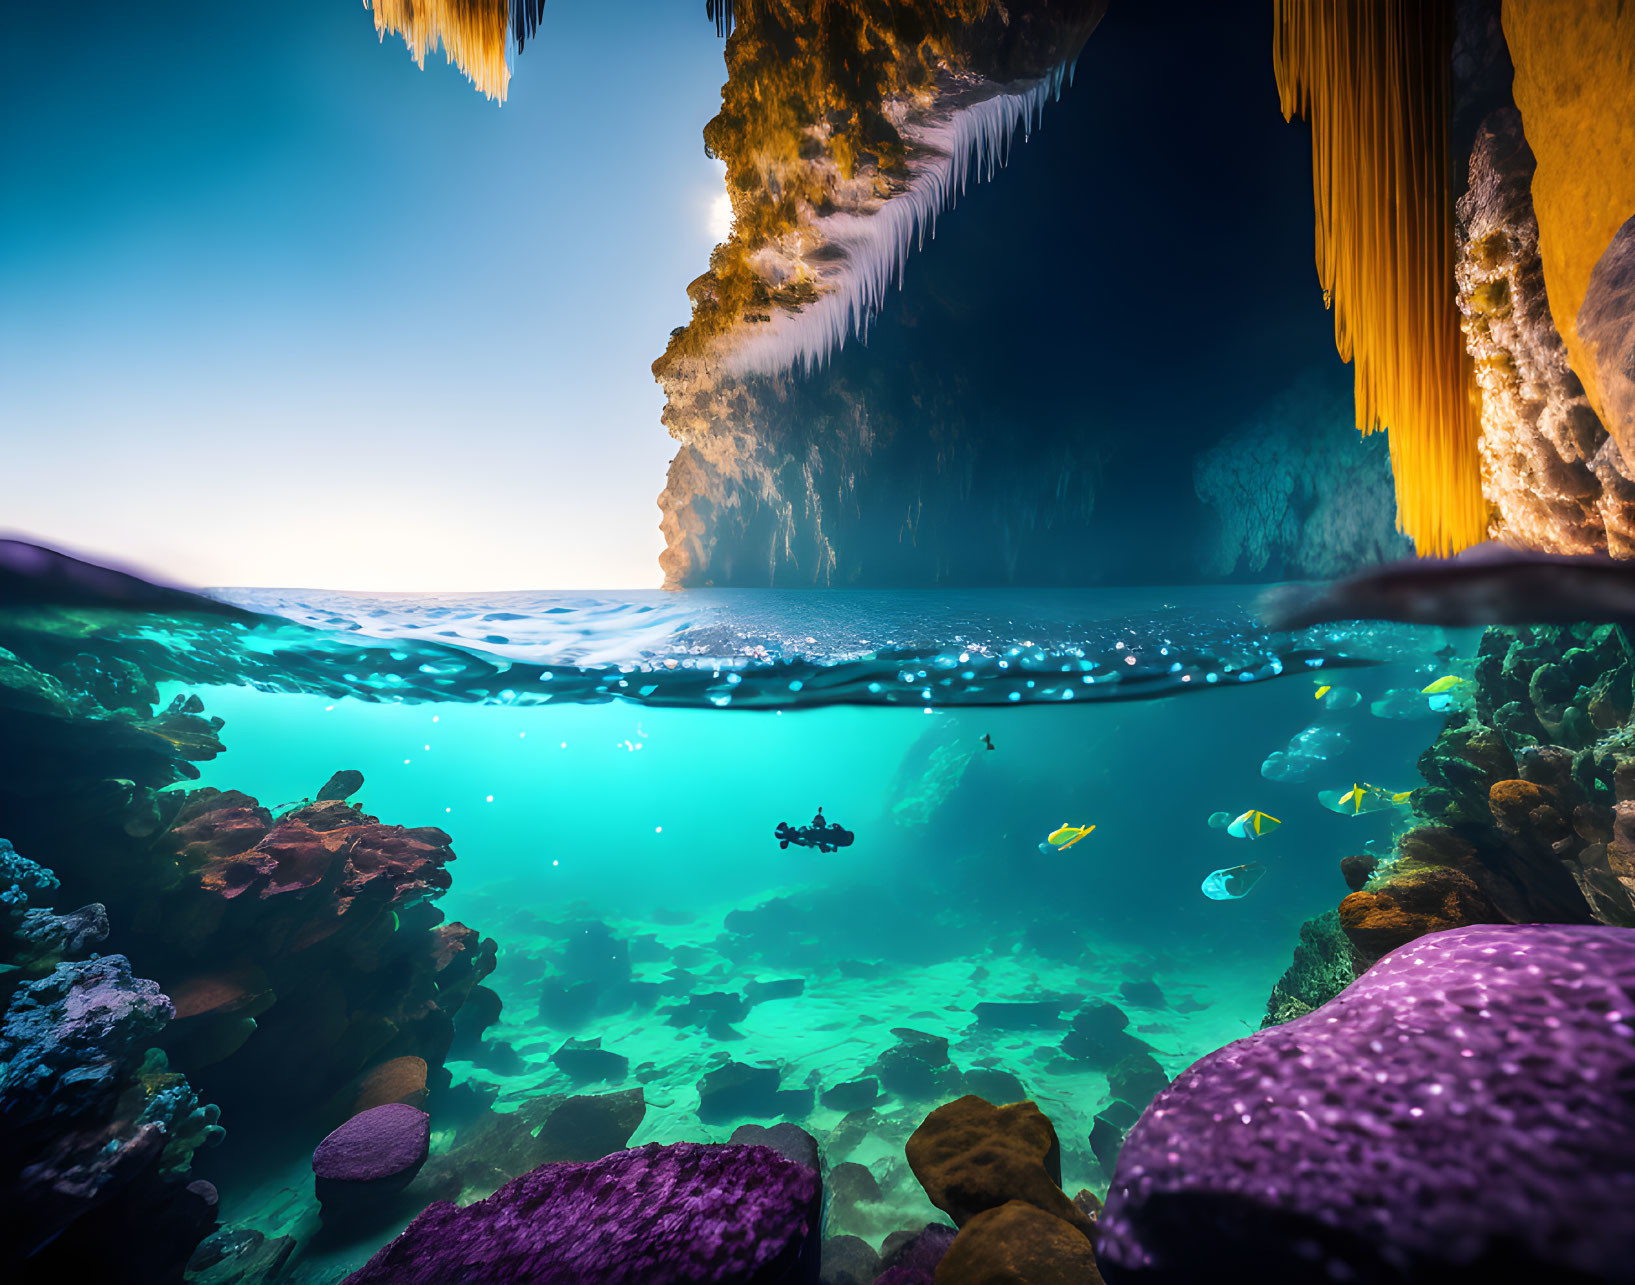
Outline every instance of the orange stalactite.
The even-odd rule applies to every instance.
[[[1478,458],[1479,408],[1472,366],[1459,325],[1453,270],[1454,238],[1447,147],[1452,7],[1446,0],[1274,0],[1274,63],[1284,116],[1303,115],[1312,125],[1317,270],[1326,301],[1335,314],[1336,343],[1342,360],[1355,362],[1356,418],[1361,433],[1388,428],[1400,526],[1423,554],[1449,554],[1484,539],[1488,523]]]
[[[504,102],[510,77],[509,48],[513,27],[512,0],[364,0],[372,8],[375,26],[382,39],[390,32],[401,36],[418,66],[424,67],[426,55],[440,44],[449,60],[488,98]]]

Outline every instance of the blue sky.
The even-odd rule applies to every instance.
[[[394,37],[381,44],[359,0],[296,0],[274,7],[178,0],[158,20],[144,7],[96,1],[21,5],[0,56],[0,410],[5,462],[0,529],[199,583],[403,589],[651,586],[659,583],[656,499],[673,446],[658,420],[663,399],[647,368],[688,313],[685,285],[706,267],[723,186],[700,141],[724,77],[720,42],[698,4],[549,0],[539,38],[518,61],[505,106],[486,101],[436,52],[420,72]]]

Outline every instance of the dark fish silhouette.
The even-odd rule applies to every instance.
[[[982,742],[987,750],[993,750],[996,748],[991,739],[990,734],[985,734],[982,738]]]
[[[780,847],[785,849],[792,845],[802,847],[815,848],[821,852],[830,853],[854,843],[855,835],[850,831],[825,819],[821,807],[809,826],[793,827],[781,821],[774,832]]]

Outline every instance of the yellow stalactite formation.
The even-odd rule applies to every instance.
[[[1478,450],[1479,406],[1471,361],[1460,329],[1453,270],[1454,244],[1447,135],[1453,14],[1448,0],[1274,0],[1274,63],[1284,116],[1304,115],[1312,127],[1317,272],[1334,320],[1340,358],[1355,362],[1356,420],[1361,433],[1388,428],[1399,524],[1422,555],[1449,554],[1485,539],[1489,513],[1482,495]]]
[[[400,34],[416,64],[423,68],[427,54],[441,44],[449,61],[470,79],[476,88],[492,100],[505,101],[510,75],[508,55],[512,29],[512,0],[363,0],[372,9],[375,26],[383,41],[387,33]]]
[[[1596,265],[1622,224],[1635,214],[1635,4],[1628,0],[1504,0],[1501,19],[1515,69],[1513,92],[1537,165],[1531,189],[1551,314],[1593,409],[1612,428],[1599,385],[1595,359],[1578,335],[1577,318]],[[1619,441],[1627,460],[1631,443]]]

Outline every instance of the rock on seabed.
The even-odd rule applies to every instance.
[[[1635,1246],[1635,931],[1601,926],[1479,924],[1423,936],[1387,955],[1338,997],[1305,1016],[1237,1041],[1200,1060],[1157,1098],[1125,1143],[1096,1236],[1097,1259],[1108,1282],[1239,1281],[1396,1283],[1629,1282]]]
[[[432,1205],[348,1281],[348,1285],[476,1285],[500,1281],[512,1285],[608,1285],[612,1282],[726,1282],[765,1285],[797,1282],[819,1251],[820,1179],[816,1172],[765,1147],[681,1143],[648,1145],[583,1164],[547,1164],[507,1184],[486,1199],[461,1209],[444,1201]]]

